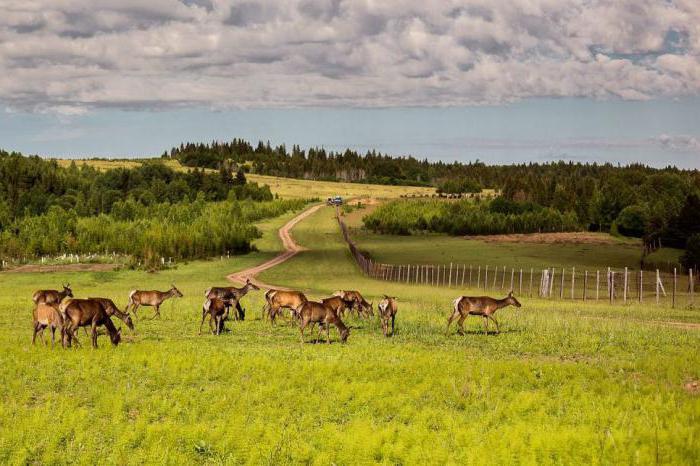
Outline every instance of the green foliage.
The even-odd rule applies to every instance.
[[[459,194],[462,193],[477,193],[481,192],[483,188],[479,182],[470,178],[452,178],[438,184],[437,191],[439,193]]]
[[[686,244],[686,250],[684,254],[681,259],[682,264],[687,268],[696,268],[700,267],[700,233],[696,233],[689,237]]]
[[[570,231],[581,230],[574,212],[562,213],[556,210],[528,204],[523,205],[500,200],[492,210],[492,203],[486,202],[477,203],[470,200],[448,201],[431,199],[429,200],[397,200],[384,204],[363,219],[364,225],[372,231],[389,234],[407,235],[417,231],[427,231],[457,235],[480,235],[489,234]]]
[[[113,203],[112,213],[80,218],[73,210],[67,211],[57,206],[50,207],[46,214],[24,217],[18,220],[3,234],[0,254],[17,257],[22,256],[54,255],[62,253],[91,253],[104,251],[131,254],[149,261],[158,261],[161,257],[188,258],[202,258],[227,253],[242,253],[250,250],[252,240],[260,236],[253,222],[300,208],[306,203],[302,200],[279,200],[259,202],[249,200],[213,202],[206,201],[203,193],[194,202],[162,203],[146,205],[131,198]]]
[[[616,226],[619,233],[626,236],[641,237],[645,234],[649,221],[650,214],[646,205],[632,205],[626,207],[621,211],[616,220]]]

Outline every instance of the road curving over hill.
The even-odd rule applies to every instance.
[[[263,288],[287,289],[287,288],[270,285],[258,280],[256,277],[259,273],[276,266],[286,261],[302,251],[306,249],[294,241],[291,235],[291,231],[295,225],[317,211],[325,205],[323,204],[316,204],[298,214],[279,229],[278,234],[283,243],[284,251],[275,257],[259,265],[233,273],[227,276],[228,280],[238,284],[244,284],[248,279],[257,286]]]

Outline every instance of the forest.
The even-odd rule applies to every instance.
[[[196,168],[188,173],[177,172],[157,162],[130,169],[122,168],[102,172],[86,166],[62,168],[55,162],[36,157],[25,157],[17,153],[0,152],[0,256],[11,258],[78,253],[119,253],[133,256],[153,266],[162,257],[185,259],[210,257],[218,254],[248,252],[252,241],[260,235],[253,222],[299,208],[307,202],[274,199],[269,187],[247,182],[242,171],[235,175],[225,170],[210,174]]]

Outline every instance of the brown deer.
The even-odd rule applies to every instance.
[[[115,316],[124,322],[130,330],[134,331],[135,330],[133,322],[129,313],[122,312],[111,299],[105,298],[91,297],[87,299],[99,302],[106,314],[110,317]]]
[[[69,283],[63,286],[63,291],[53,290],[38,290],[33,293],[32,299],[35,304],[59,304],[63,299],[67,297],[72,298],[73,296],[72,290]]]
[[[345,301],[339,296],[330,296],[332,297],[322,299],[321,302],[325,305],[331,308],[338,316],[342,316],[346,308],[352,304]]]
[[[78,327],[91,326],[92,347],[97,348],[97,327],[104,325],[113,345],[118,345],[121,340],[121,329],[116,328],[107,314],[99,301],[87,299],[73,299],[65,301],[60,305],[59,310],[64,317],[65,326],[64,329],[64,346],[70,347]]]
[[[173,284],[168,291],[164,292],[153,290],[148,291],[136,290],[132,290],[129,294],[128,304],[125,310],[128,313],[131,306],[131,311],[136,315],[136,311],[139,306],[151,306],[155,307],[155,313],[151,319],[153,319],[160,316],[159,308],[164,301],[170,298],[177,297],[182,297],[183,295]]]
[[[378,305],[378,309],[381,320],[383,333],[386,338],[388,335],[388,328],[389,320],[391,320],[391,335],[394,336],[395,324],[395,318],[398,309],[396,297],[390,297],[384,294],[384,299],[382,299]]]
[[[205,291],[205,298],[210,299],[217,298],[227,300],[235,300],[235,302],[237,313],[235,315],[236,320],[244,320],[245,316],[245,310],[240,306],[240,301],[250,290],[259,290],[260,288],[247,279],[245,284],[242,288],[232,287],[211,287]]]
[[[484,320],[484,332],[488,335],[488,319],[492,320],[496,326],[497,333],[500,333],[499,325],[494,315],[497,310],[511,305],[520,308],[521,304],[513,295],[512,290],[504,299],[497,299],[485,296],[479,297],[473,297],[461,296],[455,299],[453,303],[453,312],[448,319],[446,334],[448,334],[450,326],[454,319],[458,319],[459,331],[460,336],[464,332],[463,323],[468,315],[482,316]]]
[[[62,346],[64,343],[64,320],[62,315],[58,309],[58,304],[52,304],[38,303],[33,311],[33,329],[32,344],[35,344],[35,340],[38,332],[40,334],[41,338],[45,345],[47,344],[43,333],[45,328],[49,327],[51,331],[51,347],[53,348],[55,341],[55,333],[58,328]]]
[[[230,299],[222,299],[214,297],[205,301],[202,310],[202,320],[199,329],[199,334],[201,334],[203,324],[207,316],[209,316],[209,324],[212,334],[219,335],[224,329],[224,324],[228,317],[231,307],[235,305],[234,301]]]
[[[265,295],[266,303],[263,312],[267,312],[272,324],[282,308],[290,309],[295,317],[298,317],[297,309],[308,300],[302,292],[298,291],[275,290],[271,288]]]
[[[309,323],[312,323],[312,334],[313,332],[313,326],[317,323],[325,327],[327,336],[326,341],[330,345],[330,325],[335,325],[339,332],[340,336],[341,342],[346,342],[350,332],[335,311],[322,303],[310,301],[306,301],[297,308],[296,313],[299,316],[301,337],[301,343],[304,343],[304,330]]]
[[[373,303],[367,302],[363,296],[357,290],[340,290],[333,293],[333,296],[337,296],[344,300],[347,303],[349,303],[348,309],[352,310],[356,308],[356,310],[358,317],[366,316],[364,317],[374,316]]]

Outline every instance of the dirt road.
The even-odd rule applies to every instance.
[[[305,249],[294,241],[291,235],[291,229],[302,220],[311,215],[325,205],[319,204],[307,209],[292,219],[279,229],[279,236],[282,241],[285,251],[272,259],[254,267],[250,268],[228,275],[227,279],[235,283],[244,284],[247,278],[256,285],[262,288],[267,288],[286,289],[283,287],[277,287],[266,284],[255,278],[257,274],[284,262]]]

